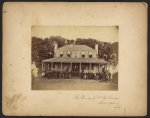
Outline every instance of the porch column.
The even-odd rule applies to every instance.
[[[100,71],[100,63],[98,63],[98,71]]]
[[[42,63],[42,74],[44,70],[43,69],[43,60]]]
[[[53,67],[53,62],[51,62],[51,71]]]
[[[80,64],[80,73],[81,71],[81,62]]]
[[[91,63],[89,63],[90,65],[90,71],[91,69]]]
[[[47,64],[48,66],[48,71],[49,69],[49,63]]]
[[[72,61],[70,66],[71,70],[72,72]]]
[[[62,71],[62,61],[61,63],[61,73]]]
[[[105,72],[107,69],[107,65],[105,63]]]
[[[46,72],[47,68],[47,63],[45,63],[44,65],[44,69]]]
[[[47,70],[45,68],[45,63],[43,63],[43,71]]]

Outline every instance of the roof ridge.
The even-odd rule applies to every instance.
[[[62,50],[60,49],[65,50],[67,50],[67,47],[69,49],[73,49],[74,48],[75,49],[76,47],[76,50],[89,50],[96,51],[94,49],[86,45],[80,44],[67,44],[69,45],[65,45],[57,49],[58,50]],[[81,46],[82,47],[77,47],[77,46]],[[85,49],[85,47],[86,47],[86,48]]]

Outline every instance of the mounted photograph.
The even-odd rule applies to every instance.
[[[147,116],[147,31],[147,5],[140,2],[131,3],[125,2],[73,2],[6,2],[3,6],[3,44],[2,75],[2,111],[4,115],[13,116],[106,116]]]
[[[31,41],[32,47],[31,45],[32,61],[31,66],[32,84],[31,86],[32,90],[110,90],[114,90],[114,91],[118,90],[118,73],[119,62],[118,64],[119,57],[118,53],[119,43],[119,26],[32,26],[31,31]]]

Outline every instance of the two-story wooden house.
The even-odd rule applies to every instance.
[[[92,48],[85,45],[76,45],[74,44],[66,45],[62,47],[58,48],[57,44],[55,44],[54,51],[54,56],[53,58],[47,59],[42,61],[42,71],[45,72],[48,70],[53,71],[51,70],[61,71],[59,72],[66,71],[66,70],[72,72],[80,73],[84,71],[84,72],[88,72],[95,73],[100,72],[102,71],[102,67],[107,67],[105,66],[109,63],[108,62],[98,58],[98,44],[95,45],[95,49]]]

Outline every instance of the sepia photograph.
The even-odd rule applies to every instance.
[[[32,76],[32,90],[118,90],[118,47],[119,43],[118,40],[118,36],[119,26],[32,26],[31,30],[32,34],[31,41],[32,39],[32,47],[31,51],[32,55],[32,66],[31,64],[32,70],[31,69]]]

